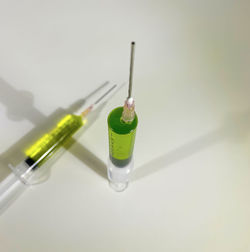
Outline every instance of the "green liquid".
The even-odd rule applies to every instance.
[[[25,151],[25,153],[28,158],[32,162],[34,162],[34,166],[36,167],[41,165],[45,161],[54,154],[56,150],[64,144],[69,137],[73,135],[84,123],[81,116],[73,115],[74,114],[70,114],[62,118],[57,124],[55,128],[46,134],[44,135]]]
[[[138,123],[137,115],[135,115],[135,119],[130,123],[126,123],[121,120],[123,109],[123,107],[118,107],[110,112],[108,118],[109,140],[109,148],[110,158],[113,164],[119,167],[123,167],[127,165],[131,160],[133,152],[134,145],[136,132],[136,128]]]

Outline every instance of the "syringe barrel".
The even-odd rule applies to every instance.
[[[26,158],[20,163],[16,167],[10,166],[15,175],[25,184],[32,184],[40,182],[46,175],[48,169],[45,164],[47,164],[47,160],[52,158],[56,152],[60,149],[73,134],[84,125],[85,121],[83,121],[81,116],[79,116],[72,114],[68,114],[61,119],[52,130],[45,134],[36,141],[31,145],[24,151]]]
[[[27,188],[25,184],[21,182],[19,178],[15,175],[15,174],[11,173],[0,183],[0,215],[7,209],[9,205],[17,199],[24,191]]]
[[[129,123],[125,123],[122,119],[123,107],[118,107],[110,112],[108,119],[109,143],[109,152],[108,173],[108,177],[110,181],[112,187],[117,191],[123,191],[127,187],[129,180],[130,174],[133,168],[133,153],[136,131],[138,120],[136,113],[133,121]]]
[[[39,166],[45,161],[50,158],[53,153],[71,136],[83,125],[83,121],[81,116],[78,116],[73,114],[69,114],[64,116],[51,131],[45,134],[40,138],[33,144],[24,151],[27,157],[26,162],[35,169]]]

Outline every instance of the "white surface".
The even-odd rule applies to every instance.
[[[128,78],[129,44],[133,39],[137,42],[135,62],[134,94],[139,121],[135,150],[135,165],[134,180],[124,193],[115,193],[108,185],[108,181],[88,167],[98,168],[98,163],[106,162],[108,154],[108,142],[106,118],[112,108],[123,104],[128,91],[124,88],[107,104],[93,126],[81,136],[77,143],[55,163],[49,180],[26,191],[0,218],[0,251],[8,252],[77,251],[164,251],[192,252],[209,251],[243,252],[250,251],[250,204],[249,200],[250,156],[250,83],[249,67],[250,63],[250,36],[249,32],[250,14],[249,1],[137,1],[71,1],[61,0],[25,1],[9,0],[0,2],[0,77],[0,142],[1,161],[7,163],[9,150],[23,137],[60,107],[66,108],[76,100],[85,96],[100,84],[107,80],[121,82]],[[83,149],[86,156],[93,154],[87,162],[83,156]]]

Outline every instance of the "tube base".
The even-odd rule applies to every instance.
[[[118,167],[114,165],[110,159],[108,159],[108,175],[109,183],[111,188],[118,192],[121,192],[125,190],[128,186],[130,178],[131,173],[133,169],[133,163],[134,165],[133,158],[132,158],[130,162],[130,163],[123,167]]]

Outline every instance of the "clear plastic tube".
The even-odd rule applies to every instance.
[[[117,191],[122,191],[127,188],[131,173],[133,169],[133,153],[136,131],[138,120],[136,113],[132,122],[124,122],[122,119],[123,107],[119,107],[113,110],[112,110],[108,117],[109,144],[109,151],[108,172],[108,176],[110,183],[111,187]]]

